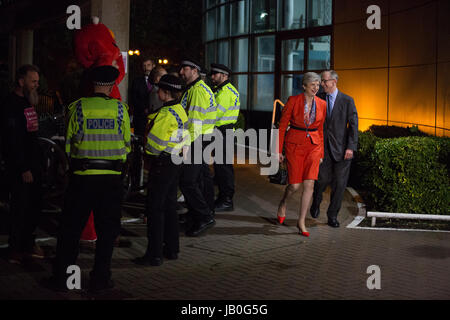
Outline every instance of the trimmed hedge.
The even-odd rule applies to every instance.
[[[418,136],[423,136],[421,137],[430,136],[426,133],[419,130],[418,126],[406,127],[393,126],[381,125],[373,125],[369,127],[369,131],[377,137],[384,138],[395,138],[399,137]]]
[[[352,172],[352,180],[355,187],[364,191],[365,197],[371,209],[384,212],[434,214],[450,214],[450,183],[449,172],[450,138],[424,137],[407,137],[388,139],[378,138],[369,131],[360,134],[358,152]]]

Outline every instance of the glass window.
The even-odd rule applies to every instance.
[[[206,35],[206,41],[213,40],[216,38],[216,9],[214,9],[212,10],[207,12],[206,15],[207,22]]]
[[[240,96],[240,105],[241,103],[240,109],[243,110],[247,110],[247,106],[248,86],[248,75],[233,75],[231,81],[238,91]]]
[[[252,31],[257,32],[274,31],[276,27],[276,18],[277,0],[252,0]]]
[[[331,36],[321,36],[323,37],[308,38],[308,56],[309,54],[308,61],[308,70],[319,70],[330,69],[331,62],[330,45],[331,40]]]
[[[275,65],[275,36],[263,36],[261,37],[257,37],[255,38],[253,54],[253,71],[258,72],[273,72]]]
[[[229,36],[230,18],[230,14],[229,5],[228,4],[222,6],[217,9],[218,11],[217,23],[218,33],[218,38],[222,38],[227,37]]]
[[[227,41],[220,41],[219,43],[218,41],[217,54],[217,63],[227,65],[225,66],[229,66],[229,42]]]
[[[281,30],[302,29],[306,27],[306,0],[283,0],[280,11],[280,26]]]
[[[282,41],[282,71],[304,71],[304,39],[292,39],[288,40]]]
[[[233,72],[248,72],[248,38],[240,38],[233,41],[232,57],[231,55],[232,61],[232,66],[231,68]]]
[[[232,36],[244,34],[248,34],[248,1],[239,1],[231,4],[231,12],[232,18],[231,32]]]
[[[283,103],[286,103],[288,99],[290,96],[294,96],[300,94],[304,92],[302,84],[303,78],[303,74],[285,74],[281,76],[281,99]]]
[[[216,0],[205,0],[206,2],[206,7],[209,8],[210,8],[216,5]]]
[[[273,111],[274,91],[274,74],[260,74],[258,75],[253,75],[252,78],[252,110],[259,111]]]
[[[207,45],[206,46],[206,66],[204,66],[208,69],[210,68],[210,64],[213,63],[215,63],[216,59],[215,57],[216,47],[216,43],[214,42]]]
[[[326,26],[332,24],[332,0],[308,0],[308,27]]]

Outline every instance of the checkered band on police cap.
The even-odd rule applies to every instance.
[[[120,74],[118,69],[112,66],[98,66],[100,67],[96,67],[91,70],[91,78],[94,85],[99,86],[109,86],[114,85],[116,80]]]
[[[195,61],[191,59],[184,59],[181,63],[181,67],[188,66],[192,68],[195,68],[199,70],[200,73],[202,69],[200,65],[200,64]]]
[[[170,91],[181,91],[184,89],[182,80],[179,78],[173,75],[168,74],[163,76],[162,76],[160,80],[156,85],[160,88]]]
[[[212,63],[211,66],[211,74],[218,73],[222,73],[228,75],[229,75],[232,73],[231,69],[230,69],[226,66],[222,64],[218,64]]]

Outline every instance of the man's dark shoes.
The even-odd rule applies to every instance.
[[[162,258],[153,257],[146,255],[142,256],[144,257],[139,257],[133,260],[134,263],[144,266],[159,266],[163,264],[163,262]]]
[[[177,253],[169,252],[164,252],[163,254],[165,259],[166,258],[168,260],[176,260],[178,259],[178,255]]]
[[[70,292],[69,291],[68,287],[67,289],[66,279],[62,280],[55,277],[56,276],[53,276],[42,279],[40,282],[41,285],[46,288],[55,292],[64,293]]]
[[[186,236],[191,237],[196,237],[215,225],[215,221],[214,218],[210,218],[209,220],[199,223],[194,223],[193,227],[189,229],[186,233]]]
[[[227,198],[221,199],[219,198],[215,203],[215,210],[216,212],[220,212],[233,211],[234,209],[233,202],[231,198]]]
[[[339,228],[340,225],[338,221],[336,220],[338,219],[328,219],[328,223],[327,224],[332,227],[335,228]]]
[[[312,206],[310,210],[311,217],[315,219],[319,217],[320,213],[320,208],[318,207]]]
[[[113,280],[110,279],[106,281],[98,281],[91,279],[89,283],[89,290],[87,290],[91,293],[97,293],[114,288],[115,284],[114,284]]]

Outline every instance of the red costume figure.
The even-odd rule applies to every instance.
[[[111,30],[101,23],[96,24],[94,23],[86,26],[76,32],[74,38],[74,42],[75,54],[78,61],[83,67],[89,70],[89,68],[106,65],[112,65],[117,67],[120,73],[112,92],[110,96],[120,100],[121,96],[119,91],[118,86],[124,77],[125,71],[122,55],[120,50],[115,41],[115,37]],[[88,94],[91,92],[83,92],[83,94]]]
[[[121,96],[118,86],[124,77],[125,73],[125,69],[121,52],[115,41],[115,37],[112,31],[103,24],[98,22],[98,18],[94,17],[94,23],[87,25],[75,33],[74,42],[75,55],[78,61],[86,70],[81,84],[83,96],[88,96],[92,94],[93,90],[92,84],[89,79],[88,75],[91,68],[106,65],[112,65],[118,68],[120,73],[117,79],[110,96],[113,98],[121,100]],[[81,240],[93,241],[97,239],[92,212],[90,217],[81,236]]]

